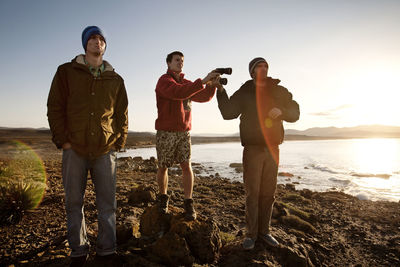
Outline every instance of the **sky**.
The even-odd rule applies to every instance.
[[[369,124],[380,124],[400,126],[400,0],[340,0],[332,1],[314,0],[295,1],[281,0],[178,1],[172,0],[114,1],[0,0],[0,127],[48,127],[46,102],[51,82],[58,66],[73,59],[76,55],[84,53],[81,41],[81,32],[87,25],[97,25],[106,33],[107,49],[104,57],[124,79],[129,99],[129,131],[155,131],[154,124],[157,114],[156,102],[154,89],[159,78],[167,69],[165,59],[167,54],[178,49],[185,54],[184,72],[187,79],[204,78],[208,72],[218,67],[232,67],[233,71],[225,88],[230,96],[249,78],[248,64],[254,57],[263,57],[269,62],[269,76],[282,80],[280,84],[288,89],[300,106],[301,113],[300,120],[295,123],[285,123],[285,128],[301,130],[313,127],[346,127]],[[209,103],[192,103],[192,134],[206,133],[225,134],[238,133],[239,119],[224,122],[214,97]]]

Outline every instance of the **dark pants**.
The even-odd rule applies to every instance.
[[[260,146],[245,146],[243,153],[243,165],[244,171],[243,176],[246,195],[246,236],[255,239],[260,235],[269,233],[269,229],[277,183],[277,176],[279,161],[279,146],[272,147],[278,161],[278,162],[275,161],[268,148]]]

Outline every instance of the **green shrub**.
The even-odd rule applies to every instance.
[[[307,205],[311,205],[311,200],[307,199],[300,195],[295,193],[287,193],[284,197],[283,195],[283,200],[294,202],[302,203],[303,204]]]
[[[223,232],[221,230],[220,234],[222,245],[224,246],[234,241],[235,239],[235,235],[229,233]]]

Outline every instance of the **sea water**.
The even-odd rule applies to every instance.
[[[280,145],[280,157],[279,172],[293,173],[294,177],[278,176],[278,184],[294,183],[297,189],[305,188],[315,191],[339,190],[362,199],[379,200],[400,201],[400,139],[343,139],[339,140],[288,141]],[[242,173],[228,166],[232,163],[241,163],[243,147],[237,142],[221,143],[192,145],[192,162],[200,163],[204,167],[200,175],[218,175],[234,181],[242,181]],[[144,159],[157,156],[155,147],[131,149],[118,156],[140,156]]]

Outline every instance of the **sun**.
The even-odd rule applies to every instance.
[[[394,171],[394,166],[396,165],[396,161],[400,158],[399,151],[397,151],[397,144],[395,143],[399,141],[395,139],[368,139],[364,140],[357,140],[361,142],[354,140],[354,144],[353,151],[355,153],[354,157],[356,160],[355,165],[357,169],[355,171],[359,173],[370,174],[386,174],[390,171]]]

